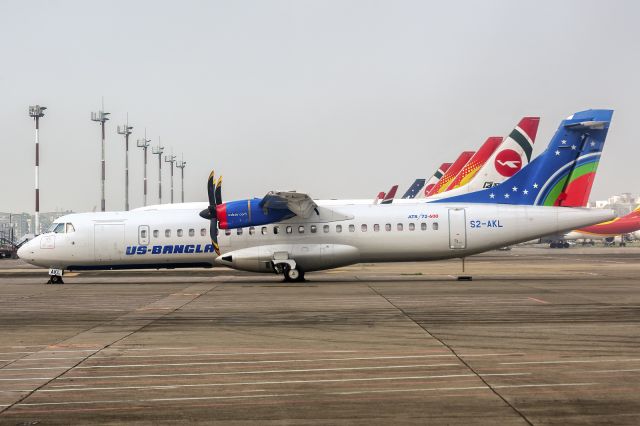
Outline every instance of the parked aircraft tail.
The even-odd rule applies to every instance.
[[[382,191],[378,193],[376,197],[373,201],[374,206],[376,204],[377,204],[385,198],[385,192],[382,192]]]
[[[447,188],[450,183],[460,171],[468,162],[474,154],[474,151],[463,151],[460,155],[448,169],[444,174],[440,180],[434,185],[428,194],[430,196],[442,192]]]
[[[440,166],[432,176],[426,183],[424,188],[416,198],[422,198],[426,197],[433,187],[442,177],[447,170],[451,167],[452,163],[442,163]]]
[[[380,204],[390,204],[392,203],[397,191],[399,185],[395,185],[391,187],[391,189],[385,194],[384,198]]]
[[[405,193],[402,197],[402,199],[411,199],[416,198],[417,194],[418,195],[425,185],[426,181],[426,179],[420,178],[414,181],[414,182]]]
[[[472,193],[442,198],[433,202],[465,202],[578,207],[586,205],[591,189],[612,116],[613,110],[589,110],[576,113],[562,121],[546,150],[520,171],[499,185]]]
[[[483,166],[502,142],[503,138],[499,136],[493,136],[488,138],[455,177],[444,192],[457,188],[466,184],[470,181]]]

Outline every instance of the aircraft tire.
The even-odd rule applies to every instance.
[[[549,246],[551,248],[555,248],[557,247],[555,242],[551,242]]]
[[[569,248],[570,246],[571,245],[567,242],[564,242],[563,247],[564,248]]]
[[[301,274],[300,273],[297,269],[293,269],[289,268],[285,273],[285,274],[289,281],[298,281],[300,277]]]

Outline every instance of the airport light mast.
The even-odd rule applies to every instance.
[[[143,139],[138,139],[136,143],[138,148],[143,148],[144,156],[144,165],[143,172],[144,170],[143,187],[143,205],[146,206],[147,204],[147,153],[149,145],[151,140],[146,138],[146,128],[145,130],[145,135]]]
[[[158,190],[159,204],[162,204],[162,174],[161,170],[162,160],[162,154],[165,148],[161,145],[160,138],[158,138],[158,147],[156,148],[152,148],[152,154],[154,155],[158,155],[159,167],[159,183]]]
[[[176,163],[176,167],[178,167],[181,171],[181,203],[184,203],[184,167],[185,169],[187,163],[183,160],[182,156],[182,160]]]
[[[173,155],[167,156],[165,156],[165,160],[163,161],[170,163],[170,171],[171,169],[170,178],[170,203],[173,204],[174,202],[174,165],[176,161],[176,156],[172,154]]]
[[[128,125],[128,113],[127,115],[127,121],[126,125],[120,126],[117,127],[117,133],[125,136],[125,140],[125,211],[129,211],[129,136],[132,132],[133,127]]]
[[[37,105],[29,106],[29,113],[30,117],[34,118],[35,126],[35,215],[34,234],[37,235],[40,233],[39,206],[39,119],[44,116],[44,111],[48,107]]]
[[[91,120],[100,123],[101,127],[101,211],[104,212],[105,210],[105,123],[109,120],[108,116],[110,113],[104,111],[104,102],[100,111],[91,113]]]

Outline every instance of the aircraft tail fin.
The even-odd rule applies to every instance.
[[[414,182],[405,193],[402,197],[402,199],[412,199],[416,197],[420,192],[425,185],[426,181],[426,179],[420,178],[414,181]]]
[[[520,171],[499,185],[472,193],[442,198],[433,202],[459,202],[559,206],[573,207],[585,205],[590,193],[613,113],[613,110],[587,110],[576,113],[562,121],[546,150]]]
[[[474,151],[463,151],[459,156],[444,174],[440,180],[433,186],[428,195],[429,196],[443,192],[448,186],[455,177],[460,171],[468,162],[474,154]]]
[[[425,186],[417,198],[425,198],[429,193],[433,187],[442,177],[447,170],[451,167],[452,163],[442,163],[440,166],[432,176],[425,184]]]
[[[377,194],[376,198],[374,198],[373,203],[374,205],[377,204],[385,198],[385,192],[382,192],[382,191]]]
[[[399,185],[395,185],[391,187],[391,188],[386,194],[384,198],[381,203],[382,204],[390,204],[392,203],[397,191]]]
[[[458,173],[444,192],[460,187],[470,182],[475,175],[483,166],[502,142],[503,138],[499,136],[494,136],[487,138],[478,151],[472,156],[468,162]]]

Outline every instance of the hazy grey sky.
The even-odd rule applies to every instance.
[[[617,110],[591,198],[603,198],[616,192],[639,192],[637,166],[640,153],[636,127],[640,113],[640,2],[634,1],[224,1],[7,1],[0,2],[0,211],[33,211],[33,124],[27,113],[28,104],[41,103],[49,108],[41,124],[41,211],[63,208],[84,211],[99,206],[99,125],[90,121],[90,111],[99,109],[101,95],[112,118],[107,125],[107,210],[124,208],[124,141],[115,131],[129,112],[133,145],[145,130],[155,146],[160,135],[165,146],[187,160],[186,201],[206,200],[205,181],[211,167],[224,175],[224,198],[260,196],[272,189],[295,189],[319,197],[371,197],[397,182],[404,190],[415,177],[428,177],[441,162],[453,160],[462,150],[476,149],[488,135],[506,135],[522,115],[540,115],[542,119],[534,155],[545,147],[561,119],[577,110],[603,107]],[[142,205],[142,150],[131,147],[131,207]],[[157,202],[157,157],[150,157],[150,202]],[[168,196],[169,171],[163,163],[164,194]]]

